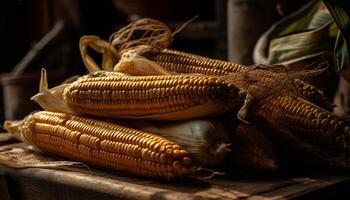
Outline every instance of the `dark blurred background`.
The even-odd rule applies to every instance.
[[[81,61],[78,43],[81,35],[97,35],[107,40],[110,34],[134,20],[144,17],[149,17],[162,20],[174,30],[181,25],[195,16],[200,16],[176,36],[172,48],[207,56],[247,64],[253,64],[252,53],[256,40],[271,24],[307,2],[299,0],[290,1],[286,0],[178,0],[64,0],[57,1],[43,0],[4,0],[0,9],[0,30],[1,46],[0,50],[1,60],[1,68],[2,100],[0,110],[0,120],[21,118],[33,110],[39,108],[28,98],[38,91],[38,85],[40,74],[40,68],[45,67],[48,71],[48,77],[51,87],[72,75],[85,73],[85,68]]]

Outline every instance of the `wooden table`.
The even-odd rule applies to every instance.
[[[14,143],[13,139],[7,135],[8,138],[4,141],[4,134],[0,134],[0,163],[0,188],[0,199],[23,199],[27,200],[38,199],[63,200],[84,199],[98,200],[111,199],[177,199],[181,200],[192,199],[249,199],[253,200],[272,199],[342,199],[341,196],[346,195],[343,199],[350,196],[350,176],[339,176],[322,174],[304,175],[287,175],[286,173],[268,174],[251,174],[247,172],[239,172],[224,176],[219,176],[209,180],[194,178],[186,178],[172,182],[153,180],[116,172],[87,167],[82,165],[78,166],[69,166],[61,165],[52,170],[52,164],[56,163],[60,164],[61,158],[56,158],[40,155],[29,150],[25,144],[21,143]],[[13,165],[11,168],[7,165]],[[28,160],[32,160],[31,164]]]

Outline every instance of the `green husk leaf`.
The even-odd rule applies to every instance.
[[[317,29],[308,31],[306,32],[298,33],[278,38],[272,40],[270,44],[269,55],[269,64],[284,63],[288,63],[289,60],[294,60],[298,58],[304,57],[307,55],[313,56],[318,53],[321,53],[330,49],[331,49],[334,43],[332,39],[330,39],[332,33],[336,27],[334,27],[332,22],[328,22],[328,23]]]
[[[350,68],[349,70],[350,62],[349,56],[350,46],[350,5],[348,1],[338,0],[323,0],[324,4],[326,5],[332,16],[339,29],[339,30],[334,50],[335,55],[336,71],[341,74],[343,78],[350,82]]]
[[[302,16],[294,18],[292,22],[287,21],[285,27],[279,32],[273,35],[274,39],[270,41],[268,64],[274,64],[281,63],[286,64],[318,55],[328,51],[333,48],[335,38],[337,34],[338,30],[336,25],[333,21],[329,12],[321,7],[320,6],[320,2],[317,2],[307,10],[299,14]]]
[[[307,10],[306,10],[301,13],[300,17],[297,18],[292,21],[285,22],[289,24],[279,32],[276,36],[279,37],[281,36],[290,34],[290,33],[302,31],[308,28],[311,21],[312,21],[313,17],[318,10],[320,3],[319,1],[314,1],[312,4],[314,5]]]

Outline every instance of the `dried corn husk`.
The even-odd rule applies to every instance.
[[[175,142],[187,150],[189,154],[194,161],[202,166],[212,166],[220,163],[229,153],[230,140],[228,130],[222,122],[212,119],[197,119],[195,120],[177,122],[161,122],[163,123],[141,121],[129,123],[133,128],[159,135]]]
[[[131,23],[130,24],[122,28],[111,36],[110,40],[112,41],[111,45],[121,54],[125,50],[133,49],[135,46],[146,45],[151,46],[150,50],[155,51],[165,48],[169,47],[171,44],[173,35],[177,33],[174,33],[163,23],[157,20],[152,19],[148,18],[144,18]]]
[[[87,52],[88,48],[89,47],[102,54],[102,69],[108,70],[113,68],[113,67],[116,63],[118,56],[118,55],[113,48],[110,48],[110,44],[96,36],[82,36],[80,40],[79,44],[81,56],[85,66],[90,73],[95,72],[101,70],[100,66],[97,65],[95,61],[91,58]]]
[[[75,114],[74,113],[63,99],[63,92],[65,88],[69,86],[69,83],[65,83],[50,89],[48,89],[47,74],[46,70],[42,68],[41,75],[41,76],[39,88],[39,92],[30,99],[36,102],[45,110],[55,112],[62,112],[71,114]]]
[[[150,75],[164,75],[175,74],[168,71],[154,62],[140,55],[140,53],[139,49],[142,49],[150,47],[148,46],[142,46],[138,49],[134,49],[126,51],[123,53],[121,58],[118,63],[114,66],[113,71],[130,74],[131,75],[136,75],[140,74],[145,75],[145,74]]]

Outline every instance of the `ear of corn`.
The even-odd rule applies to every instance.
[[[219,115],[232,110],[238,110],[237,115],[238,119],[244,121],[247,111],[254,100],[250,94],[245,90],[239,90],[234,85],[224,82],[217,77],[213,77],[202,75],[178,75],[156,76],[131,76],[118,72],[112,72],[100,71],[82,77],[75,81],[70,83],[66,83],[48,90],[46,84],[40,85],[41,91],[36,95],[31,98],[47,111],[62,112],[95,116],[119,118],[130,118],[137,119],[142,118],[156,120],[180,120]],[[46,78],[46,72],[44,69],[41,76]]]
[[[290,131],[286,129],[281,129],[281,127],[275,126],[278,124],[269,123],[266,119],[260,118],[260,123],[262,123],[266,126],[263,127],[270,129],[272,131],[268,133],[270,133],[274,136],[274,140],[279,147],[279,154],[283,155],[283,157],[280,157],[283,162],[289,166],[299,168],[305,170],[306,167],[312,170],[324,170],[329,171],[333,173],[336,172],[336,173],[349,172],[350,168],[349,157],[348,153],[343,151],[333,151],[335,150],[328,151],[318,147],[318,146],[306,142],[301,138],[300,138],[295,135]]]
[[[256,115],[262,117],[272,124],[273,124],[281,130],[289,130],[301,138],[310,143],[328,149],[342,149],[349,148],[350,142],[350,128],[344,121],[340,120],[330,112],[302,99],[285,96],[281,96],[270,99],[255,111]]]
[[[225,61],[217,60],[179,51],[167,49],[164,49],[158,53],[145,56],[149,59],[162,67],[169,72],[186,73],[196,73],[214,76],[223,76],[234,73],[240,73],[251,70],[251,67]],[[322,107],[329,109],[332,107],[327,99],[322,92],[315,87],[299,79],[294,79],[293,82],[298,93],[302,97]],[[134,68],[134,70],[125,73],[134,73],[131,75],[143,75],[141,71],[139,71]],[[274,72],[269,72],[271,77]]]
[[[134,121],[129,123],[133,128],[159,135],[175,142],[187,150],[193,161],[205,167],[208,166],[212,166],[220,163],[229,154],[230,139],[228,131],[224,124],[217,120],[201,119],[192,120],[177,122],[164,122],[160,123],[154,122],[140,122]]]
[[[25,140],[39,149],[43,151],[101,166],[110,168],[139,175],[165,179],[171,179],[188,174],[194,169],[190,159],[186,150],[177,144],[162,137],[114,124],[86,118],[79,117],[67,114],[42,111],[27,116],[20,124],[14,124],[10,122],[5,122],[5,127],[8,131],[13,133],[20,132]]]
[[[205,57],[189,53],[169,49],[165,49],[160,52],[155,54],[150,54],[147,58],[163,67],[167,70],[176,72],[181,73],[196,73],[214,76],[221,76],[226,75],[230,73],[241,72],[249,68],[246,66],[230,62],[220,60],[212,59]]]
[[[124,52],[122,55],[122,60],[115,66],[114,71],[116,71],[138,76],[149,75],[157,75],[169,73],[181,73],[186,74],[190,73],[195,74],[202,74],[212,76],[221,76],[226,75],[230,73],[239,72],[246,70],[247,68],[246,66],[224,61],[212,59],[184,52],[169,49],[165,49],[158,53],[145,55],[148,60],[143,60],[144,62],[137,65],[130,65],[129,63],[133,62],[136,63],[139,58],[144,58],[143,56],[139,55],[132,50]],[[143,69],[149,67],[147,71]],[[160,66],[163,69],[159,69]]]
[[[105,76],[99,76],[95,77],[93,73],[91,76],[82,78],[72,83],[64,89],[63,99],[74,112],[88,115],[97,116],[127,118],[142,118],[162,120],[175,120],[218,115],[237,108],[241,105],[242,99],[240,95],[242,95],[237,88],[231,85],[218,81],[218,78],[205,76],[172,75],[166,76],[114,76],[115,72],[105,72]]]

